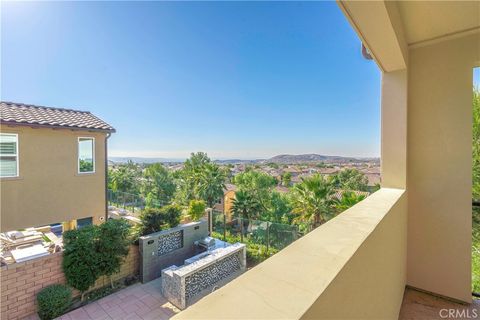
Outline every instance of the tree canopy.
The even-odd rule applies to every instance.
[[[293,186],[292,200],[293,212],[299,215],[298,218],[301,221],[306,221],[311,222],[316,226],[317,226],[325,222],[335,215],[331,207],[332,203],[333,188],[331,182],[320,174],[316,174],[303,180],[299,183]]]
[[[334,187],[340,189],[347,190],[368,191],[368,178],[363,173],[356,169],[347,168],[336,173],[331,177],[331,182]]]

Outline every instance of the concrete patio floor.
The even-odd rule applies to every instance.
[[[419,319],[423,320],[444,319],[454,319],[458,320],[465,319],[480,319],[480,300],[474,300],[471,305],[457,303],[443,298],[431,295],[427,293],[415,290],[410,288],[406,288],[399,318],[399,320],[415,320]],[[455,311],[455,316],[448,316],[449,309]]]
[[[106,320],[110,319],[121,320],[167,320],[180,311],[180,310],[167,301],[161,293],[161,279],[159,278],[145,284],[138,283],[77,309],[66,314],[56,319],[65,320]],[[37,314],[27,319],[39,319]]]

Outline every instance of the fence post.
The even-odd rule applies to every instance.
[[[223,217],[223,241],[226,241],[226,216],[224,212]]]
[[[241,240],[242,244],[244,242],[243,239],[243,233],[244,229],[243,220],[242,218],[238,218],[240,223],[241,229],[240,227],[241,233]]]
[[[266,247],[267,245],[266,252],[268,255],[269,251],[269,222],[267,221],[266,236],[267,240],[267,244]]]

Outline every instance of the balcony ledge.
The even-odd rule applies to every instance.
[[[174,317],[174,319],[297,319],[326,317],[361,318],[396,318],[400,309],[405,285],[406,262],[406,196],[404,190],[383,188],[364,200],[292,244],[264,262]],[[382,303],[374,303],[378,298],[382,298]],[[344,306],[348,300],[348,309]]]

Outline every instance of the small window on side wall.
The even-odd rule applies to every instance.
[[[83,173],[95,173],[95,162],[94,147],[95,149],[94,142],[94,138],[88,137],[79,137],[78,140],[78,173],[82,174]]]
[[[18,135],[14,134],[0,133],[0,177],[18,177],[19,166],[18,159]]]

